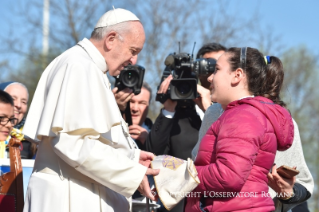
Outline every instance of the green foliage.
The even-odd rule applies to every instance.
[[[20,64],[18,70],[15,71],[9,74],[8,79],[10,79],[10,81],[15,81],[23,83],[28,88],[29,94],[29,102],[28,104],[30,105],[32,99],[37,86],[37,84],[40,78],[42,73],[48,64],[58,55],[59,55],[59,52],[57,51],[52,50],[50,54],[47,56],[44,55],[38,51],[34,49],[33,49],[29,51],[33,53],[31,55]]]

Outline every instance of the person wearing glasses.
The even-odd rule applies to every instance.
[[[5,142],[10,133],[13,128],[13,127],[18,121],[18,119],[14,117],[14,105],[12,97],[6,92],[1,90],[0,91],[0,158],[4,158],[5,148]]]
[[[19,82],[15,82],[9,81],[11,82],[5,82],[0,84],[0,90],[6,91],[12,98],[14,103],[14,115],[17,120],[18,120],[16,124],[13,129],[16,134],[19,135],[19,140],[20,138],[22,144],[20,149],[21,151],[21,158],[24,159],[30,159],[34,158],[36,151],[37,146],[26,140],[24,138],[22,131],[24,127],[26,112],[27,114],[29,95],[27,87],[23,84]],[[11,137],[9,135],[5,142],[6,144],[7,145]],[[8,154],[8,147],[5,154],[9,155]]]

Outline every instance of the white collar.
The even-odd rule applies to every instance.
[[[79,47],[80,46],[86,51],[93,61],[97,66],[103,73],[106,73],[108,68],[104,58],[97,48],[93,45],[91,41],[86,38],[85,37],[82,41],[78,42]]]
[[[254,95],[250,95],[252,96],[246,96],[239,99],[237,100],[240,100],[246,98],[252,97],[253,99]]]

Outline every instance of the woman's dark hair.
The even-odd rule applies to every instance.
[[[226,52],[230,55],[228,61],[230,62],[231,70],[234,71],[238,68],[242,67],[247,76],[248,84],[248,88],[251,93],[256,96],[262,96],[267,98],[271,100],[275,103],[285,107],[286,105],[280,98],[280,91],[283,83],[284,77],[283,65],[279,58],[270,55],[268,63],[264,58],[264,55],[256,49],[248,47],[246,51],[246,64],[243,68],[243,65],[240,60],[241,48],[229,48]]]
[[[14,103],[12,98],[7,92],[0,90],[0,103],[10,104],[10,105],[14,106]]]

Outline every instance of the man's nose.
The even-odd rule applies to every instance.
[[[137,57],[139,56],[135,55],[131,57],[130,62],[132,65],[135,65],[137,61]]]
[[[19,100],[15,100],[14,102],[14,106],[20,109],[21,107],[21,102]]]
[[[138,110],[137,103],[130,103],[131,110],[135,112]]]

